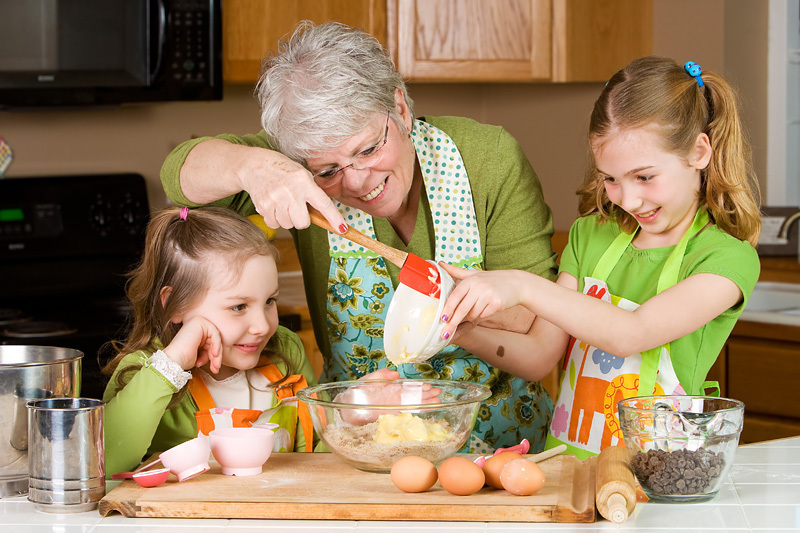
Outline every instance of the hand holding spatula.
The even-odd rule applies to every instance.
[[[309,205],[309,212],[312,223],[322,228],[342,236],[378,254],[400,268],[399,282],[423,294],[438,299],[441,295],[441,281],[438,269],[432,264],[413,254],[402,251],[384,244],[360,232],[350,226],[345,233],[341,234],[333,228],[320,212]]]

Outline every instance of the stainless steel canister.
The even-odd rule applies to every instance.
[[[28,498],[39,510],[58,513],[81,512],[93,509],[105,494],[104,438],[103,421],[104,403],[100,400],[85,398],[53,398],[28,401],[29,455],[29,485]]]
[[[28,493],[28,415],[26,405],[29,400],[57,397],[74,397],[80,394],[81,363],[83,355],[81,351],[66,348],[42,346],[0,345],[0,498]]]

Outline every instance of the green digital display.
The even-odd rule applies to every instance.
[[[0,222],[13,222],[20,221],[24,220],[24,214],[23,209],[19,208],[8,208],[6,209],[0,209]]]

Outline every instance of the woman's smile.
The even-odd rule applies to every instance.
[[[365,195],[358,197],[365,202],[369,202],[377,198],[383,191],[386,183],[386,179],[382,180],[375,188]]]

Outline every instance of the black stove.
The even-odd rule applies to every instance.
[[[149,212],[144,179],[140,174],[107,174],[99,175],[12,178],[0,179],[0,344],[57,346],[77,349],[83,352],[81,397],[101,398],[106,383],[99,369],[114,353],[107,342],[123,338],[130,312],[124,294],[125,275],[137,262],[142,251]]]

